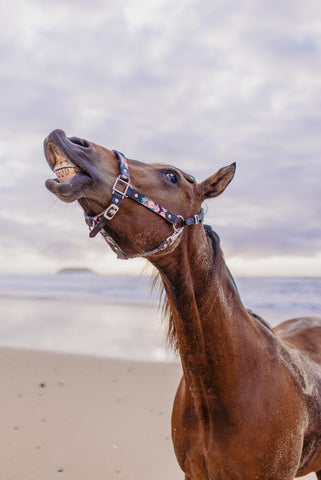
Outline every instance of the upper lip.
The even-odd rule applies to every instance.
[[[84,162],[84,153],[88,154],[88,153],[93,147],[87,140],[76,137],[67,137],[64,131],[57,129],[50,133],[44,141],[44,148],[46,157],[50,167],[54,172],[56,169],[56,156],[59,154],[65,158],[67,167],[68,160],[73,164],[83,171],[89,174],[87,166],[89,164]]]

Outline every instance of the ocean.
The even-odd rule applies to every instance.
[[[157,299],[151,292],[149,277],[117,276],[101,276],[86,272],[74,272],[49,275],[0,275],[0,346],[54,351],[160,362],[173,360],[173,356],[166,346],[166,325],[162,325]],[[263,317],[273,326],[285,319],[302,316],[321,316],[321,278],[235,278],[244,305]]]

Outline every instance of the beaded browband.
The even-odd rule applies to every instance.
[[[181,234],[185,226],[197,224],[204,221],[204,211],[203,209],[195,216],[185,219],[180,215],[176,215],[131,187],[127,158],[120,151],[113,150],[119,160],[120,166],[120,173],[113,186],[111,204],[102,212],[95,216],[85,216],[85,220],[90,229],[90,238],[94,237],[100,232],[115,253],[117,254],[118,258],[125,259],[149,256],[160,252],[172,245]],[[108,233],[105,228],[110,220],[116,215],[119,210],[120,205],[124,197],[128,197],[152,211],[173,225],[174,230],[173,234],[153,250],[147,252],[134,254],[128,254],[122,250],[112,237]]]

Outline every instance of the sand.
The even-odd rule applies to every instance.
[[[0,415],[1,432],[0,459],[0,478],[6,480],[47,480],[65,478],[69,480],[131,479],[148,480],[183,479],[173,453],[170,435],[170,416],[172,403],[180,373],[180,367],[174,364],[146,363],[113,360],[91,357],[8,349],[0,349],[1,406]]]
[[[1,430],[0,443],[0,478],[4,480],[46,480],[57,479],[80,480],[183,480],[184,476],[176,463],[170,436],[170,419],[172,404],[181,371],[180,365],[174,364],[125,361],[86,356],[61,354],[2,348],[0,354],[1,403],[0,418]],[[315,474],[303,478],[316,479]]]

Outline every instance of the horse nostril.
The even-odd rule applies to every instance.
[[[70,137],[69,140],[73,143],[85,148],[89,148],[90,146],[89,142],[87,140],[76,137]]]

